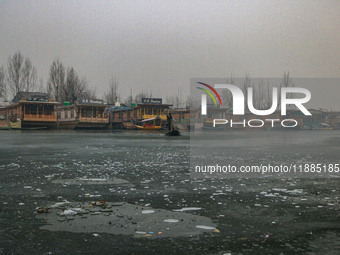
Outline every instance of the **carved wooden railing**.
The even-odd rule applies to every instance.
[[[57,115],[55,114],[48,115],[44,114],[38,115],[40,114],[24,114],[24,120],[29,121],[57,121]]]

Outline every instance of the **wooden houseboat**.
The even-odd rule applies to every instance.
[[[137,103],[138,109],[138,116],[142,117],[141,118],[141,122],[142,120],[147,120],[157,118],[157,117],[161,119],[164,128],[165,128],[167,119],[167,115],[168,111],[172,105],[170,104],[163,104],[161,98],[142,98],[142,103]],[[139,123],[142,124],[140,121]]]
[[[12,101],[10,105],[0,108],[0,115],[8,121],[8,126],[15,129],[27,128],[30,129],[51,128],[55,128],[57,122],[56,107],[58,103],[51,99],[46,93],[34,92],[18,92]]]
[[[2,112],[1,109],[2,109],[8,106],[9,104],[5,99],[5,98],[0,97],[0,126],[0,130],[3,130],[10,129],[9,124],[7,118],[6,114],[5,116],[5,111]]]
[[[107,107],[105,112],[109,117],[109,128],[110,130],[115,129],[137,129],[136,124],[141,118],[139,114],[138,107],[129,107],[122,105],[118,105],[114,106]]]
[[[326,116],[327,116],[327,121],[333,129],[340,129],[340,112],[336,111],[337,112],[332,111],[330,112],[328,112]]]
[[[71,105],[67,102],[64,103],[64,106],[57,107],[58,123],[58,128],[63,129],[107,129],[109,122],[109,118],[105,114],[105,108],[108,106],[100,99],[78,99],[75,104]]]

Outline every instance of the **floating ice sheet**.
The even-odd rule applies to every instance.
[[[115,185],[126,185],[130,184],[130,182],[126,180],[117,178],[107,178],[109,179],[101,178],[76,178],[74,179],[61,179],[53,180],[52,183],[60,184],[75,185],[100,185],[104,184]]]
[[[183,207],[185,208],[177,209],[172,210],[175,212],[179,212],[192,211],[197,211],[202,209],[203,208],[195,207]]]
[[[66,208],[61,209],[55,207],[51,209],[50,213],[37,214],[37,219],[42,219],[48,224],[41,227],[40,229],[52,231],[65,231],[79,233],[87,232],[90,233],[104,233],[130,235],[138,238],[142,237],[149,238],[159,238],[200,235],[204,232],[216,233],[216,227],[210,218],[182,212],[174,212],[163,209],[152,209],[153,214],[145,214],[145,207],[137,205],[125,203],[121,203],[117,206],[118,203],[112,203],[106,202],[104,206],[94,206],[90,203],[71,202]]]

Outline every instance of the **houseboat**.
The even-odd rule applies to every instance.
[[[88,99],[80,99],[75,102],[75,104],[71,105],[67,102],[64,103],[64,105],[57,108],[58,122],[58,128],[61,129],[107,129],[109,122],[109,118],[105,114],[105,108],[108,106],[100,99]]]
[[[167,119],[167,113],[168,109],[173,105],[169,104],[163,104],[162,102],[162,98],[142,98],[142,103],[137,103],[139,113],[138,114],[143,120],[148,119],[155,118],[158,116],[164,121],[168,120]]]
[[[138,107],[134,106],[128,107],[124,105],[120,105],[118,102],[115,106],[106,107],[105,114],[107,114],[109,118],[109,128],[110,130],[115,129],[137,129],[136,124],[141,118],[139,114]]]
[[[10,104],[4,99],[6,98],[0,97],[0,126],[0,130],[5,130],[10,129],[9,124],[7,118],[7,116],[2,114],[6,113],[5,112],[4,110],[2,113],[1,109],[2,109],[8,106]]]
[[[141,118],[139,124],[140,124],[138,128],[138,125],[137,128],[142,129],[141,127],[145,126],[144,122],[148,121],[148,123],[149,123],[151,119],[156,119],[156,118],[161,120],[161,124],[163,128],[166,128],[167,119],[167,115],[168,111],[172,105],[170,104],[163,104],[162,102],[162,98],[142,98],[142,103],[137,104],[138,114]],[[155,129],[159,129],[157,128],[152,128]]]
[[[340,129],[340,112],[336,111],[330,111],[332,112],[328,112],[327,116],[327,120],[333,129]]]
[[[48,94],[44,93],[36,92],[23,92],[19,91],[8,106],[0,108],[0,114],[3,119],[7,121],[9,127],[15,129],[34,129],[55,128],[57,122],[56,107],[58,103],[51,99]]]

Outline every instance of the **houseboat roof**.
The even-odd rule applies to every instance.
[[[130,111],[135,109],[133,108],[132,108],[125,106],[109,106],[105,109],[108,111],[114,112],[121,111]]]
[[[96,107],[100,107],[105,108],[109,105],[103,104],[90,104],[86,103],[80,104],[78,103],[75,105],[79,106],[83,106]]]
[[[24,100],[20,100],[16,103],[20,103],[33,104],[50,104],[54,105],[53,104],[55,105],[60,104],[58,102],[54,101],[30,101]]]
[[[20,101],[44,102],[48,102],[50,101],[50,97],[47,93],[37,92],[29,92],[19,91],[15,96],[12,101],[12,103],[16,103]]]

